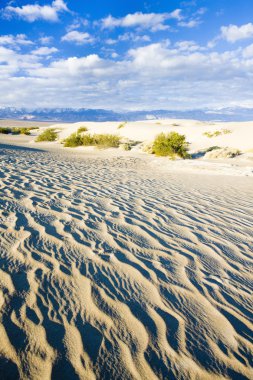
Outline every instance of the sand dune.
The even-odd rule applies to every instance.
[[[61,151],[52,152],[5,145],[0,146],[0,261],[0,379],[7,379],[170,379],[253,379],[253,251],[253,178],[241,177],[207,176],[160,170],[157,164],[155,171],[150,161],[143,157],[94,154],[82,156]]]
[[[187,140],[190,144],[190,150],[194,151],[207,148],[214,145],[221,147],[237,148],[244,152],[251,150],[253,151],[253,122],[207,122],[195,120],[166,119],[164,120],[148,120],[123,123],[123,127],[119,129],[120,122],[81,122],[69,124],[54,124],[59,131],[59,140],[66,138],[72,133],[77,131],[80,126],[86,126],[90,133],[110,133],[117,134],[124,138],[129,138],[129,139],[147,143],[153,141],[156,135],[162,132],[166,133],[175,131],[186,136]],[[209,132],[226,130],[230,132],[216,137],[209,138],[203,134]]]

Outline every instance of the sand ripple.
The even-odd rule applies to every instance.
[[[5,147],[0,154],[0,234],[0,379],[195,379],[253,379],[253,299],[253,184],[250,178],[217,177],[155,172],[144,160],[132,157],[88,157],[84,159],[72,156],[26,149]]]

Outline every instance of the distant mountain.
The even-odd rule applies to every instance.
[[[196,110],[178,111],[169,110],[135,111],[115,112],[110,110],[98,109],[91,109],[81,108],[77,109],[69,108],[54,108],[28,109],[24,108],[2,107],[0,110],[0,119],[34,120],[41,121],[69,122],[88,121],[133,121],[153,119],[165,119],[169,118],[184,119],[194,119],[204,121],[249,121],[253,120],[253,109],[249,108],[232,108]]]

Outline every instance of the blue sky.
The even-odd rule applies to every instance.
[[[88,0],[8,1],[0,0],[0,84],[2,92],[0,106],[35,107],[72,107],[105,108],[114,110],[215,108],[235,106],[253,107],[253,5],[252,0],[187,0],[183,1],[169,0]]]

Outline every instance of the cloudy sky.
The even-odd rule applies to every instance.
[[[240,106],[253,107],[253,0],[144,0],[86,0],[10,1],[0,0],[0,85],[1,91],[0,106],[33,107],[72,107],[105,108],[114,110],[215,108],[231,106]]]

